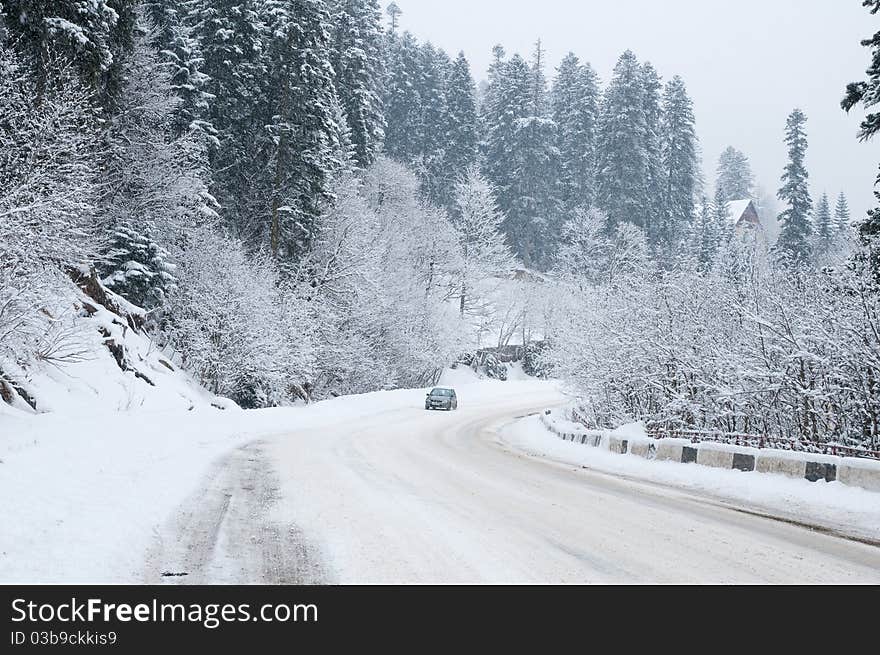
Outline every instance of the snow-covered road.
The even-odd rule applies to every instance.
[[[405,392],[408,402],[397,402],[386,411],[337,420],[261,440],[258,446],[223,459],[205,483],[169,523],[161,550],[148,558],[148,581],[162,570],[186,569],[189,576],[165,580],[202,582],[477,583],[614,583],[667,582],[880,583],[880,548],[743,512],[707,497],[656,484],[624,479],[524,453],[505,438],[500,428],[518,417],[561,402],[563,398],[551,385],[532,382],[508,382],[502,389],[478,384],[461,387],[459,411],[427,413],[420,406],[421,392]]]

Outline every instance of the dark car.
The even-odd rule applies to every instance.
[[[457,409],[457,397],[454,389],[441,387],[436,387],[427,394],[425,405],[426,410],[438,409],[451,410]]]

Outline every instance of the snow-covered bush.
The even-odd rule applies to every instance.
[[[452,362],[462,349],[461,319],[450,301],[457,289],[455,272],[460,269],[460,252],[455,232],[445,212],[421,203],[417,178],[402,166],[381,157],[360,179],[351,177],[340,184],[335,205],[322,217],[313,251],[301,272],[312,290],[311,301],[318,317],[320,350],[318,384],[323,393],[363,392],[373,389],[432,384],[444,365]]]
[[[268,257],[257,255],[248,256],[239,242],[214,228],[192,229],[186,247],[177,252],[179,288],[169,299],[168,341],[178,352],[183,363],[211,392],[230,397],[244,407],[252,408],[278,404],[292,397],[292,388],[308,379],[299,367],[294,340],[292,320],[303,313],[297,300],[284,292],[274,266]]]

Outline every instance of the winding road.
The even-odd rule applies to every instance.
[[[168,522],[147,562],[145,577],[149,582],[200,583],[880,583],[880,548],[767,517],[754,515],[719,501],[660,485],[628,480],[525,454],[506,442],[498,428],[515,419],[564,400],[552,387],[512,382],[504,393],[487,398],[469,398],[466,388],[459,391],[460,409],[455,412],[424,412],[415,393],[411,406],[394,408],[352,421],[342,416],[324,429],[296,431],[250,444],[217,462],[201,487]]]

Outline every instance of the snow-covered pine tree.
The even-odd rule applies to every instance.
[[[139,307],[149,310],[163,305],[168,295],[175,287],[174,266],[170,263],[168,253],[155,239],[149,225],[134,226],[126,222],[116,226],[110,238],[109,249],[97,268],[103,284]]]
[[[734,225],[729,211],[728,202],[725,198],[724,191],[719,185],[716,190],[712,205],[712,217],[718,240],[719,247],[726,247],[730,242],[734,235]]]
[[[807,181],[809,176],[805,166],[805,157],[808,144],[805,129],[807,118],[800,109],[794,109],[787,119],[785,134],[785,142],[788,147],[789,162],[782,177],[783,185],[778,192],[777,197],[786,204],[786,209],[779,215],[778,220],[781,225],[779,237],[774,249],[777,254],[782,260],[797,265],[807,262],[811,254],[810,240],[812,232],[812,225],[810,217],[812,204]]]
[[[339,159],[342,128],[337,122],[339,105],[333,81],[334,74],[330,59],[329,13],[324,0],[271,0],[273,22],[270,28],[268,101],[273,110],[272,123],[268,125],[270,155],[271,195],[268,220],[270,251],[275,258],[289,264],[307,250],[314,235],[315,225],[324,203],[332,199],[332,176],[343,164]]]
[[[391,157],[403,163],[412,163],[418,160],[422,152],[423,136],[424,131],[422,99],[417,89],[422,75],[419,45],[409,31],[399,35],[391,31],[386,40],[386,54],[384,94],[383,101],[387,126],[385,132],[385,152]]]
[[[697,257],[701,270],[709,270],[716,258],[720,242],[719,225],[712,212],[712,207],[707,196],[703,195],[701,198],[696,227],[696,236],[694,245],[697,251]]]
[[[664,225],[663,215],[664,209],[663,204],[667,180],[663,170],[661,135],[662,127],[662,96],[663,84],[659,74],[649,61],[641,66],[642,94],[646,123],[646,137],[645,141],[647,172],[647,185],[646,189],[647,199],[645,210],[646,221],[644,229],[651,245],[657,247],[663,241]]]
[[[716,184],[721,190],[722,197],[727,201],[740,200],[754,197],[754,180],[749,161],[746,155],[729,145],[720,155],[717,170],[717,179]]]
[[[480,311],[482,294],[489,293],[492,277],[506,274],[513,265],[513,257],[500,230],[504,218],[498,209],[492,188],[476,166],[470,166],[465,172],[461,180],[455,187],[455,199],[456,209],[453,220],[460,246],[462,263],[458,278],[459,311],[461,315]]]
[[[871,49],[871,64],[866,72],[868,76],[866,80],[851,83],[847,86],[845,96],[841,104],[842,108],[848,112],[858,105],[862,105],[867,111],[866,117],[861,123],[859,135],[860,140],[865,141],[871,138],[880,131],[880,112],[872,111],[880,101],[880,31],[876,31],[871,38],[862,40],[862,45]],[[880,246],[876,243],[880,234],[880,206],[869,211],[867,217],[859,226],[859,237],[862,244],[868,251],[867,255],[871,269],[876,280],[880,281]],[[868,7],[871,14],[876,15],[880,10],[880,0],[863,0],[863,6]],[[875,198],[880,202],[880,191],[875,191]],[[875,184],[880,184],[880,175]]]
[[[261,156],[265,140],[265,126],[271,124],[273,113],[267,103],[267,60],[263,42],[268,40],[266,21],[272,18],[262,3],[255,0],[196,0],[190,3],[185,24],[174,28],[179,41],[188,33],[193,45],[186,49],[173,49],[169,54],[173,62],[178,53],[190,51],[199,57],[195,64],[200,85],[198,91],[208,108],[197,112],[204,117],[194,125],[208,135],[213,182],[211,191],[223,208],[223,220],[252,247],[258,245],[262,233],[252,225],[265,222],[265,205],[270,186],[265,180],[266,158]],[[191,66],[178,67],[181,79],[187,79]],[[193,113],[185,107],[192,101],[184,100],[184,114]],[[186,86],[185,96],[194,92]]]
[[[676,244],[687,234],[694,219],[695,208],[694,203],[699,184],[699,166],[693,105],[682,79],[676,75],[666,86],[664,92],[660,139],[663,182],[660,242],[667,250],[675,248]]]
[[[199,54],[202,60],[200,70],[205,76],[203,91],[210,95],[210,120],[216,130],[219,143],[215,156],[218,160],[213,169],[219,170],[233,163],[241,145],[235,142],[249,133],[253,110],[265,71],[262,64],[262,34],[264,30],[259,14],[256,0],[199,0],[192,5],[187,21],[192,25],[190,35],[199,45]]]
[[[364,168],[372,163],[380,150],[385,136],[385,119],[382,104],[382,54],[384,37],[378,0],[337,0],[333,13],[333,66],[335,74],[335,84],[341,105],[345,113],[355,154],[356,166]]]
[[[53,72],[54,56],[59,55],[74,63],[83,80],[93,88],[100,89],[103,76],[110,70],[113,63],[113,33],[120,19],[112,0],[91,0],[87,2],[72,2],[68,0],[4,0],[3,8],[8,18],[7,27],[30,53],[36,66],[37,90],[39,94]],[[130,3],[126,0],[122,4],[127,7]]]
[[[451,65],[448,55],[441,49],[436,48],[429,42],[420,47],[420,75],[417,82],[416,90],[421,100],[422,115],[421,122],[423,127],[421,142],[418,147],[417,169],[422,183],[422,191],[429,200],[437,205],[444,206],[449,205],[456,172],[448,170],[445,164],[447,142],[446,138],[451,122],[449,116],[447,102],[447,88]]]
[[[395,34],[399,23],[399,17],[403,12],[395,2],[391,2],[386,9],[386,13],[389,17],[389,34]]]
[[[591,206],[595,194],[596,138],[599,98],[598,77],[589,63],[581,64],[575,54],[569,52],[558,67],[551,94],[552,100],[552,115],[557,127],[557,147],[560,153],[562,181],[561,197],[563,208],[567,215],[571,215],[575,208]]]
[[[542,53],[538,47],[531,66],[518,54],[505,63],[499,60],[492,74],[485,116],[487,135],[485,146],[485,170],[498,195],[499,205],[506,217],[504,229],[514,250],[527,266],[543,266],[549,264],[559,233],[559,153],[555,147],[556,127],[551,118],[535,112],[546,109],[546,82],[542,71],[537,70],[542,64]]]
[[[484,172],[495,190],[499,206],[506,219],[503,225],[508,241],[517,253],[521,255],[523,248],[517,237],[521,229],[517,203],[521,198],[518,186],[521,181],[518,177],[519,167],[519,138],[521,124],[529,115],[531,92],[529,66],[518,53],[506,61],[497,60],[491,75],[484,117],[487,132],[484,147]]]
[[[142,6],[146,16],[155,27],[152,38],[153,45],[158,49],[164,49],[172,40],[171,27],[179,22],[180,18],[180,4],[171,0],[143,0]]]
[[[499,101],[501,86],[501,81],[507,61],[505,48],[500,44],[496,44],[492,49],[493,59],[487,70],[487,79],[480,98],[478,115],[483,126],[481,132],[484,136],[489,131],[485,128],[491,123],[493,117],[497,116],[500,112]],[[481,147],[487,147],[484,141]]]
[[[628,50],[619,59],[615,67],[613,77],[606,90],[602,106],[597,147],[597,203],[607,216],[609,233],[619,224],[629,222],[644,229],[650,220],[649,177],[648,122],[645,109],[642,69],[634,53]]]
[[[203,64],[202,44],[194,32],[192,16],[208,0],[193,0],[183,5],[175,0],[153,0],[149,6],[148,16],[157,23],[153,40],[171,72],[172,88],[181,101],[176,110],[173,126],[177,135],[193,132],[197,132],[208,141],[216,143],[215,129],[210,121],[210,102],[213,98],[206,88],[209,78],[201,69]]]
[[[543,48],[542,42],[539,38],[535,44],[530,65],[531,81],[531,114],[535,116],[543,116],[547,115],[550,109],[548,103],[547,82],[544,69],[545,63],[545,51]]]
[[[454,179],[461,179],[469,168],[477,162],[478,152],[478,121],[476,103],[476,90],[469,64],[463,52],[460,52],[452,64],[447,89],[448,129],[447,127],[445,165]]]
[[[847,198],[843,192],[841,192],[838,197],[835,207],[834,216],[834,220],[837,232],[840,234],[849,234],[851,227],[850,221],[851,219]]]
[[[117,20],[111,30],[109,43],[112,59],[108,68],[101,77],[99,98],[102,105],[110,112],[115,112],[117,100],[125,81],[123,71],[123,60],[133,47],[135,38],[136,27],[142,0],[112,0],[108,3],[117,15]]]
[[[836,229],[832,222],[832,214],[829,199],[827,193],[823,193],[816,203],[814,211],[814,220],[816,236],[816,250],[819,252],[826,252],[831,245]]]

